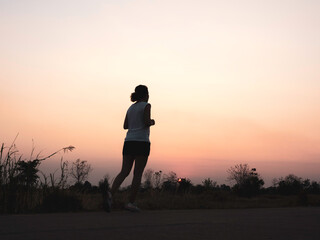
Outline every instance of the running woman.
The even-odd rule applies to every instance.
[[[135,204],[135,200],[140,187],[143,172],[147,163],[148,157],[150,153],[150,142],[149,138],[150,130],[150,126],[155,125],[155,121],[151,117],[151,106],[148,102],[149,97],[148,88],[143,85],[138,85],[135,90],[131,95],[131,101],[134,102],[127,111],[124,123],[124,129],[128,129],[124,143],[122,154],[123,155],[122,168],[120,172],[114,180],[111,190],[108,194],[109,199],[108,204],[110,209],[111,207],[112,197],[129,174],[130,173],[134,163],[135,163],[134,172],[131,188],[131,193],[129,198],[129,202],[125,205],[125,209],[131,211],[141,211]]]

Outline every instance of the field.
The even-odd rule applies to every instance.
[[[293,195],[289,196],[268,194],[249,198],[241,197],[229,192],[208,192],[200,194],[175,194],[163,192],[151,191],[146,192],[141,192],[138,197],[137,201],[137,205],[144,210],[166,210],[199,209],[226,209],[261,208],[272,208],[287,207],[310,206],[316,207],[320,205],[320,195]],[[102,209],[102,199],[100,194],[84,194],[79,196],[82,202],[83,209],[89,211],[98,211]],[[115,196],[113,208],[117,210],[121,210],[128,199],[128,192],[124,191],[125,192],[120,192]]]

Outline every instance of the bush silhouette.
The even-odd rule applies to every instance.
[[[233,189],[239,196],[248,197],[256,196],[256,195],[260,193],[261,188],[264,184],[264,181],[258,177],[256,176],[251,176],[244,180],[242,184],[236,184]]]
[[[192,186],[191,180],[189,179],[183,178],[179,178],[178,181],[178,185],[177,192],[181,194],[185,194],[189,192],[190,192],[190,190]]]
[[[169,174],[165,175],[164,180],[162,184],[162,191],[174,193],[175,191],[176,193],[178,181],[177,176],[175,172],[170,172]]]
[[[103,179],[99,181],[99,189],[102,195],[103,203],[103,208],[105,211],[109,211],[110,209],[108,207],[108,202],[107,204],[108,198],[108,194],[107,196],[109,189],[110,191],[109,177],[106,175]]]
[[[72,163],[72,166],[70,172],[70,176],[74,179],[76,183],[82,183],[88,179],[89,174],[92,170],[92,169],[91,165],[86,162],[88,161],[82,161],[79,159],[76,160],[76,161]]]
[[[288,195],[299,194],[303,189],[303,183],[301,178],[296,176],[292,174],[290,174],[284,178],[280,178],[277,184],[278,186],[277,188],[279,193],[281,194]]]
[[[42,183],[38,175],[40,166],[41,162],[52,157],[61,151],[66,152],[71,151],[75,148],[71,146],[63,148],[45,157],[41,157],[40,154],[33,156],[34,148],[33,149],[29,160],[23,159],[16,147],[15,142],[17,135],[10,147],[5,147],[4,143],[1,144],[0,151],[0,213],[12,213],[29,212],[33,210],[41,204],[43,197],[47,196],[48,190],[47,179],[45,176],[45,183]]]
[[[228,170],[228,174],[229,174],[228,180],[233,181],[237,183],[233,186],[233,190],[240,196],[245,197],[251,197],[256,195],[260,193],[261,189],[264,184],[263,180],[258,173],[257,173],[255,168],[250,169],[248,165],[249,164],[240,164],[233,167],[232,167]]]
[[[308,190],[309,193],[314,194],[320,194],[320,184],[314,181],[313,181],[310,186]]]
[[[37,181],[39,177],[37,174],[39,170],[38,168],[40,164],[40,160],[24,161],[23,160],[17,162],[17,177],[16,175],[17,181],[18,183],[27,187],[28,188],[36,184]]]

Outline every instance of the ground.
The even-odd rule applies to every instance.
[[[75,239],[79,240],[84,239],[89,239],[93,240],[98,239],[140,239],[162,240],[167,239],[183,240],[194,239],[221,239],[225,240],[232,239],[301,239],[305,240],[320,239],[320,208],[275,208],[271,209],[239,209],[189,210],[174,210],[152,211],[143,211],[139,213],[134,213],[122,211],[115,211],[110,213],[100,212],[68,213],[43,214],[29,215],[4,215],[0,216],[0,240],[13,239],[21,239],[25,240],[32,239]]]

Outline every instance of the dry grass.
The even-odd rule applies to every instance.
[[[83,194],[78,196],[81,200],[84,210],[89,211],[95,211],[100,210],[104,207],[102,206],[103,202],[102,195],[100,194]]]
[[[152,191],[150,192],[146,192],[140,193],[137,200],[137,204],[141,209],[148,210],[180,209],[222,209],[265,208],[290,207],[303,206],[320,206],[320,195],[307,195],[307,202],[301,202],[300,196],[263,195],[253,198],[244,198],[238,197],[231,193],[227,192],[215,192],[199,194],[185,194],[181,195],[163,192]],[[86,194],[81,196],[83,207],[84,210],[91,211],[98,211],[102,210],[102,196],[99,194]],[[128,192],[119,192],[114,199],[113,209],[117,210],[121,210],[127,201],[129,194]]]

